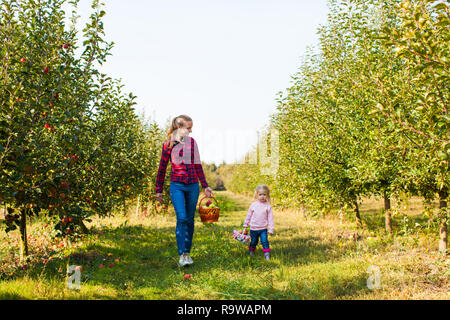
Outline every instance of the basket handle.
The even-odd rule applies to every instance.
[[[218,203],[214,196],[208,197],[205,195],[201,198],[201,199],[199,203],[199,208],[201,205],[201,203],[205,198],[212,198],[215,202],[217,206],[218,207],[219,207]]]

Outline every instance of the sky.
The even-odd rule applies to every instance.
[[[163,126],[176,116],[187,113],[193,120],[192,136],[197,141],[202,161],[209,163],[238,162],[256,143],[258,134],[270,121],[270,115],[276,112],[276,99],[279,93],[290,86],[291,78],[297,71],[307,48],[318,44],[317,28],[326,23],[328,9],[326,0],[157,0],[105,0],[106,15],[103,19],[107,41],[114,41],[115,45],[102,71],[112,77],[122,80],[125,92],[132,92],[137,98],[136,113]],[[89,0],[80,0],[78,10],[80,27],[92,11]]]

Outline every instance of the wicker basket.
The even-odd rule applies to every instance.
[[[208,208],[201,205],[202,201],[206,198],[208,198],[205,196],[200,200],[199,205],[199,212],[200,218],[202,222],[207,223],[217,222],[219,218],[220,212],[220,208]],[[219,207],[217,200],[213,197],[211,197],[215,202],[217,207]]]
[[[251,239],[251,237],[247,234],[245,234],[245,230],[246,230],[245,228],[240,232],[234,229],[233,238],[236,240],[242,243],[247,245],[250,243]]]

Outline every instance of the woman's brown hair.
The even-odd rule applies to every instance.
[[[192,122],[192,118],[186,115],[179,115],[173,119],[167,135],[166,141],[164,142],[168,142],[169,149],[173,146],[175,142],[173,138],[173,133],[180,127],[184,128],[187,122]]]

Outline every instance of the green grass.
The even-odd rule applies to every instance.
[[[129,215],[95,220],[88,226],[95,232],[70,248],[54,247],[55,243],[46,238],[40,223],[36,221],[30,228],[31,261],[27,270],[21,270],[17,258],[17,250],[14,246],[18,233],[7,234],[0,232],[0,251],[2,260],[0,280],[0,299],[448,299],[448,260],[435,252],[434,248],[408,243],[397,237],[388,237],[377,231],[359,241],[340,238],[339,233],[356,229],[351,221],[340,224],[338,218],[333,216],[317,219],[307,219],[291,210],[275,212],[275,235],[269,238],[272,250],[272,260],[264,261],[260,244],[255,257],[247,257],[247,247],[232,238],[233,229],[239,229],[244,219],[251,200],[225,191],[214,193],[222,209],[219,222],[214,224],[202,224],[196,215],[194,240],[191,254],[195,262],[191,267],[179,268],[174,228],[176,222],[173,212],[168,215],[153,215],[145,217],[135,217],[133,209]],[[81,290],[69,290],[66,286],[66,269],[69,264],[81,265]],[[379,266],[381,273],[381,290],[370,290],[366,284],[368,276],[367,270],[370,265]],[[52,255],[52,259],[44,264],[41,259]],[[190,280],[183,279],[186,273],[193,275]],[[369,207],[367,214],[374,214]],[[100,264],[106,265],[103,269],[98,268]],[[363,220],[365,212],[362,207]]]

